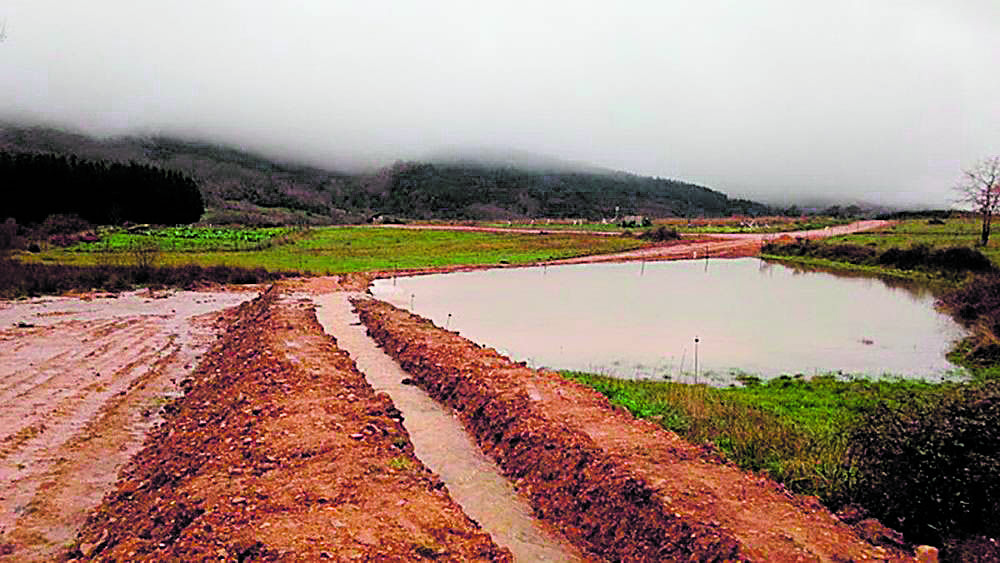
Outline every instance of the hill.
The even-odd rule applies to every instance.
[[[680,181],[608,171],[567,163],[551,164],[555,159],[526,162],[522,152],[517,159],[485,159],[436,157],[434,162],[401,162],[370,172],[348,172],[280,161],[238,149],[202,142],[157,136],[143,137],[130,136],[100,139],[49,128],[0,125],[0,150],[16,152],[41,152],[154,166],[188,175],[198,183],[207,211],[202,221],[214,223],[288,224],[293,223],[357,223],[377,215],[417,219],[510,219],[526,217],[576,217],[596,219],[615,215],[690,216],[757,215],[771,212],[768,206],[747,200],[734,199],[706,187]]]

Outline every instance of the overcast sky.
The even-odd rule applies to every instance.
[[[950,204],[961,168],[1000,151],[1000,4],[997,0],[821,1],[504,1],[290,1],[0,0],[0,22],[6,21],[6,39],[0,45],[0,117],[43,121],[98,134],[149,133],[186,134],[328,166],[381,163],[438,152],[445,147],[513,148],[638,173],[699,182],[731,194],[773,198],[785,194],[856,197],[879,203]]]

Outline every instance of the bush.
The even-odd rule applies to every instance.
[[[994,274],[977,276],[960,288],[946,293],[940,298],[939,303],[954,312],[960,322],[967,326],[979,323],[986,327],[995,335],[1000,335],[1000,275]]]
[[[1000,498],[1000,424],[1000,382],[989,383],[949,387],[936,394],[912,394],[901,407],[893,408],[884,404],[876,406],[850,435],[849,459],[856,476],[850,490],[852,499],[886,524],[903,532],[909,541],[939,545],[955,536],[1000,535],[1000,521],[995,511]]]
[[[876,249],[866,246],[850,244],[820,244],[807,240],[799,240],[793,243],[783,244],[770,243],[763,245],[762,252],[766,254],[811,257],[862,265],[877,265],[904,270],[923,270],[959,274],[970,272],[982,274],[997,271],[990,260],[978,250],[967,247],[953,247],[933,249],[927,245],[917,244],[907,249],[901,248],[890,248],[879,254]]]
[[[681,236],[676,229],[660,226],[655,229],[648,230],[639,235],[639,238],[656,242],[663,242],[677,240],[681,238]]]

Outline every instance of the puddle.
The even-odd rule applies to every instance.
[[[483,454],[475,443],[465,432],[459,420],[417,387],[400,383],[408,375],[367,336],[348,300],[355,295],[341,292],[312,297],[317,305],[317,316],[325,331],[336,338],[338,347],[348,352],[375,391],[386,392],[403,415],[417,457],[429,468],[440,476],[455,501],[492,536],[496,543],[511,550],[517,561],[578,561],[582,559],[574,548],[542,527],[534,517],[528,501],[517,493],[492,461]]]

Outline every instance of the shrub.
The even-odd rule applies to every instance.
[[[960,322],[968,326],[979,323],[986,327],[995,335],[1000,335],[1000,275],[994,274],[977,276],[960,288],[946,293],[940,298],[939,303],[953,311]]]
[[[931,543],[936,545],[957,535],[967,536],[981,534],[992,536],[1000,533],[1000,523],[995,508],[1000,500],[1000,424],[1000,382],[948,387],[936,394],[912,394],[901,406],[894,408],[884,404],[876,406],[852,432],[849,441],[849,459],[856,476],[850,490],[852,499],[888,525],[902,531],[911,542]]]
[[[996,270],[991,261],[979,250],[967,247],[952,247],[934,251],[930,258],[931,265],[942,270],[965,271],[976,273],[986,273]]]
[[[648,230],[639,235],[639,238],[656,242],[663,242],[681,239],[681,236],[676,229],[660,226],[656,228]]]

